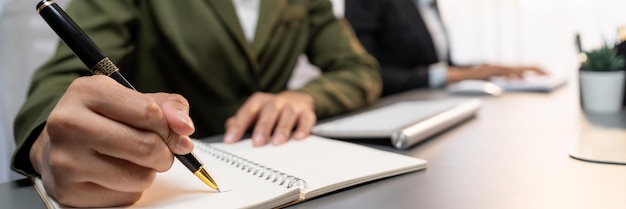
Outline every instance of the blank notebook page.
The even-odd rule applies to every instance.
[[[285,187],[269,181],[262,180],[258,177],[242,171],[238,168],[231,166],[225,166],[219,162],[208,160],[204,153],[196,152],[204,162],[206,167],[222,191],[222,193],[213,190],[203,183],[178,161],[175,161],[174,166],[170,171],[159,174],[157,181],[144,194],[140,200],[132,208],[140,208],[144,207],[155,208],[267,208],[292,202],[299,197],[299,188],[296,186],[289,189]]]
[[[119,208],[170,208],[174,209],[183,208],[272,208],[292,202],[299,199],[300,191],[299,187],[295,186],[291,188],[279,185],[270,181],[260,180],[260,178],[241,171],[241,169],[234,167],[218,161],[210,160],[212,158],[205,153],[195,152],[204,162],[211,175],[217,182],[220,188],[224,192],[220,193],[212,189],[202,182],[178,161],[174,161],[172,168],[167,172],[157,174],[157,177],[153,184],[143,193],[142,198],[132,205]],[[66,208],[45,194],[42,182],[40,178],[34,178],[35,187],[41,196],[45,197],[44,200],[48,208]]]
[[[280,146],[268,145],[252,149],[251,140],[233,144],[212,144],[218,148],[230,152],[247,159],[252,159],[256,162],[292,175],[305,180],[308,187],[304,192],[303,197],[308,198],[368,181],[426,168],[426,161],[419,159],[399,154],[379,150],[346,142],[328,139],[311,135],[307,140],[290,140],[286,146]]]

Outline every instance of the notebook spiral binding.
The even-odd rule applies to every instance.
[[[290,188],[297,185],[305,189],[307,188],[306,182],[302,179],[296,177],[257,163],[219,149],[211,146],[205,143],[196,143],[198,149],[223,162],[229,164],[246,172],[272,182],[277,183],[282,186],[286,184],[286,188]]]

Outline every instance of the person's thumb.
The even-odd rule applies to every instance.
[[[154,95],[157,102],[161,108],[166,119],[169,127],[170,128],[169,133],[164,140],[172,152],[176,154],[185,154],[190,153],[193,149],[193,144],[189,137],[194,132],[195,128],[193,122],[189,116],[189,105],[186,99],[179,95],[173,94],[158,93]]]

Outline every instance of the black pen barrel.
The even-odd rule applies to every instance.
[[[36,7],[38,12],[57,34],[61,39],[76,55],[88,68],[92,69],[102,60],[106,58],[106,56],[97,46],[58,5],[52,1],[45,1],[45,0],[38,3]]]
[[[202,163],[200,163],[192,153],[187,153],[189,154],[181,155],[175,154],[175,157],[187,168],[191,171],[194,172],[198,170],[202,165]]]
[[[65,12],[55,2],[48,0],[44,0],[39,2],[36,7],[38,12],[42,17],[51,27],[60,38],[89,69],[94,74],[99,74],[109,76],[121,84],[131,89],[136,90],[119,72],[119,70],[100,49]]]
[[[130,83],[131,82],[127,81],[125,77],[123,77],[121,73],[118,72],[120,71],[116,71],[111,74],[108,76],[115,80],[122,85],[126,87],[131,89],[136,90]],[[107,61],[112,64],[108,59],[105,59],[105,61]]]

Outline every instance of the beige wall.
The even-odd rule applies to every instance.
[[[458,61],[470,63],[479,62],[490,62],[508,64],[536,63],[545,66],[549,71],[558,72],[564,70],[571,70],[571,66],[553,66],[549,61],[561,57],[571,60],[572,64],[577,66],[574,39],[574,35],[578,30],[581,34],[584,49],[590,49],[603,43],[603,38],[613,40],[618,26],[626,24],[626,1],[620,0],[440,0],[440,6],[451,36],[453,57]]]

